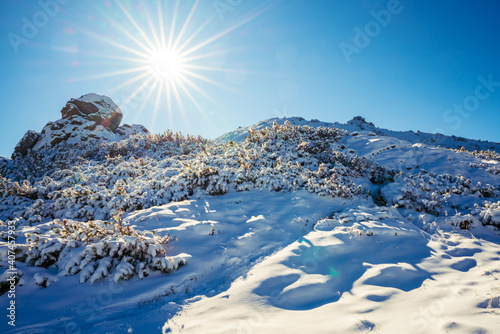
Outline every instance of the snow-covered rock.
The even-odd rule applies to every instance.
[[[358,128],[361,130],[368,130],[366,131],[374,130],[376,129],[375,125],[371,122],[367,122],[364,118],[360,116],[356,116],[345,124],[349,127]]]
[[[95,126],[100,125],[108,129],[112,132],[118,127],[123,117],[123,115],[119,107],[108,97],[92,93],[83,95],[79,98],[73,98],[61,109],[62,118],[65,119],[69,118],[74,115],[79,116],[91,121],[95,122]]]
[[[130,137],[134,135],[141,134],[141,135],[148,134],[149,134],[149,132],[143,125],[135,124],[131,125],[127,124],[124,124],[116,129],[115,132],[117,134],[124,138]]]
[[[84,95],[79,98],[73,98],[67,102],[65,106],[61,109],[62,118],[46,124],[40,134],[30,129],[17,145],[14,152],[13,157],[26,155],[30,149],[38,152],[53,148],[62,142],[71,145],[77,145],[83,143],[92,141],[96,142],[105,141],[109,142],[116,141],[138,134],[148,134],[149,132],[146,128],[141,125],[125,125],[119,127],[121,121],[123,117],[121,110],[109,97],[92,93]]]
[[[15,148],[13,155],[14,156],[18,153],[24,156],[25,155],[27,154],[28,150],[33,148],[41,138],[43,136],[42,135],[33,130],[28,130],[23,137],[18,143]]]

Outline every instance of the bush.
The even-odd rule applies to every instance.
[[[50,223],[41,225],[37,233],[27,233],[26,238],[29,248],[26,261],[29,265],[47,268],[52,267],[58,268],[61,275],[73,275],[80,274],[80,284],[89,281],[93,283],[114,273],[113,278],[116,282],[120,280],[126,280],[136,276],[142,279],[152,271],[170,272],[185,264],[187,260],[182,256],[172,257],[166,257],[166,250],[171,242],[177,239],[168,236],[160,237],[149,231],[138,231],[129,226],[124,226],[119,223],[100,221],[78,222],[71,220],[56,220]],[[54,281],[39,276],[39,285],[46,286]]]
[[[135,135],[119,142],[96,142],[90,141],[71,146],[61,142],[56,149],[47,149],[41,157],[37,152],[29,153],[10,162],[14,169],[24,170],[29,176],[24,177],[11,173],[12,179],[4,177],[0,180],[0,219],[13,219],[20,216],[27,217],[31,225],[55,219],[105,220],[118,210],[128,212],[189,198],[195,193],[213,195],[223,194],[231,190],[244,191],[255,189],[266,189],[270,191],[290,191],[304,189],[322,196],[350,197],[367,192],[352,181],[359,177],[367,177],[375,183],[382,183],[385,179],[385,171],[369,160],[350,153],[344,153],[337,143],[347,132],[336,128],[314,128],[307,126],[293,126],[288,122],[281,126],[277,125],[258,131],[251,131],[244,143],[218,144],[198,137],[186,136],[168,131],[160,135]],[[35,154],[41,160],[37,163],[48,166],[44,172],[36,172],[30,165]]]

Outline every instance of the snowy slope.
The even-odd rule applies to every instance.
[[[476,225],[479,240],[469,232],[454,229],[441,218],[439,233],[427,234],[395,210],[375,207],[367,201],[322,198],[303,192],[286,194],[252,191],[174,203],[135,212],[124,219],[138,229],[155,229],[158,235],[169,233],[180,238],[170,254],[189,252],[192,258],[186,266],[167,276],[154,274],[142,281],[136,278],[116,284],[112,279],[96,284],[80,284],[76,277],[59,277],[59,281],[46,289],[29,283],[37,271],[32,267],[24,267],[23,286],[18,288],[19,332],[38,333],[82,332],[89,333],[145,333],[156,332],[175,333],[274,333],[278,332],[353,333],[370,331],[408,333],[450,332],[454,333],[495,332],[499,317],[500,273],[500,236]],[[1,299],[1,308],[5,306],[6,298]]]
[[[469,151],[480,150],[492,150],[500,153],[500,143],[481,141],[460,137],[426,133],[422,132],[404,131],[406,132],[388,130],[376,127],[373,123],[367,121],[363,118],[358,116],[343,124],[336,122],[332,123],[315,120],[308,121],[301,117],[275,118],[268,119],[247,127],[240,127],[230,132],[226,133],[215,139],[216,141],[221,142],[234,141],[241,142],[248,134],[248,129],[251,128],[258,130],[271,126],[275,122],[280,125],[288,121],[293,125],[307,125],[313,127],[330,127],[334,126],[337,128],[346,130],[352,133],[355,132],[365,131],[378,136],[384,136],[396,138],[413,144],[420,143],[427,144],[427,146],[439,146],[447,148],[458,149],[462,147]]]
[[[239,128],[215,141],[167,132],[161,135],[135,133],[118,142],[70,143],[0,161],[0,266],[0,288],[6,292],[9,265],[16,265],[16,328],[0,321],[0,333],[450,333],[495,333],[500,325],[500,165],[499,144],[417,133],[405,133],[379,129],[359,118],[342,125],[292,118],[263,121],[251,128]],[[0,297],[0,309],[5,310],[12,299],[5,292]],[[9,262],[9,249],[14,250],[16,261]],[[8,247],[9,235],[15,238],[15,246]],[[43,169],[36,161],[43,158]]]
[[[498,328],[499,298],[498,239],[494,242],[478,240],[458,232],[444,232],[433,236],[426,234],[395,212],[359,206],[346,210],[333,219],[322,220],[310,233],[252,268],[246,277],[234,282],[228,290],[212,297],[205,297],[191,304],[165,325],[166,332],[179,333],[357,333],[373,332],[380,333],[449,333],[496,332]]]
[[[305,192],[287,194],[253,191],[172,203],[162,206],[134,212],[126,217],[124,221],[139,229],[154,230],[158,236],[169,233],[179,239],[174,248],[166,250],[169,256],[187,252],[192,256],[187,265],[169,275],[153,273],[143,280],[135,278],[117,284],[112,280],[91,284],[80,284],[77,276],[59,277],[59,281],[46,289],[32,283],[36,270],[32,267],[21,267],[25,273],[22,279],[23,286],[18,288],[18,299],[20,331],[30,328],[35,332],[60,333],[71,327],[73,333],[80,329],[86,332],[106,332],[114,328],[121,328],[117,333],[126,333],[129,326],[134,332],[143,333],[158,331],[168,319],[166,310],[179,308],[185,299],[214,295],[228,288],[231,282],[246,273],[253,265],[302,236],[304,232],[311,229],[313,222],[330,215],[332,211],[346,204],[346,200],[321,198]],[[7,300],[3,295],[0,304],[3,309]],[[0,328],[8,329],[3,322]],[[53,274],[57,276],[55,270],[49,270]],[[56,317],[53,310],[59,310]],[[76,286],[78,293],[73,293]]]

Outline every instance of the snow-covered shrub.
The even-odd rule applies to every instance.
[[[500,153],[490,150],[485,151],[479,150],[469,151],[462,147],[459,149],[449,149],[449,150],[469,156],[474,156],[474,157],[482,159],[482,162],[472,162],[468,165],[473,168],[483,169],[490,173],[495,175],[500,173],[500,169],[497,165],[500,160]]]
[[[5,270],[1,275],[0,273],[0,296],[4,294],[10,290],[12,286],[16,286],[19,282],[24,273],[22,270],[18,269],[17,268],[15,272]]]
[[[30,265],[47,268],[52,267],[57,267],[61,275],[75,275],[79,273],[81,283],[89,282],[93,283],[112,274],[115,281],[130,279],[136,275],[140,278],[144,278],[152,271],[170,272],[185,264],[185,257],[166,257],[166,247],[175,239],[167,235],[163,237],[158,236],[148,231],[138,231],[129,226],[103,221],[78,222],[71,220],[56,220],[50,223],[40,225],[33,233],[26,233],[26,239],[29,246],[26,262]],[[50,277],[46,280],[44,276],[38,278],[39,284],[43,286],[52,283]]]
[[[387,181],[392,179],[392,178],[389,173],[386,169],[378,165],[371,165],[369,171],[369,178],[372,183],[377,184],[382,184]]]
[[[448,217],[448,222],[453,226],[457,227],[464,230],[468,230],[470,229],[477,223],[477,219],[472,216],[471,214],[464,215],[458,214],[453,216],[449,218]]]
[[[488,150],[484,151],[485,150],[478,150],[470,151],[466,150],[463,146],[459,149],[448,149],[450,150],[458,153],[467,154],[483,159],[487,160],[491,160],[500,161],[500,153],[497,152],[492,150]]]
[[[90,141],[71,146],[62,142],[55,148],[47,149],[36,164],[48,165],[45,171],[35,171],[26,161],[33,162],[32,152],[5,163],[5,170],[18,170],[24,173],[10,173],[8,178],[0,178],[0,219],[11,219],[22,216],[32,225],[56,219],[75,219],[83,221],[109,219],[112,213],[121,210],[127,212],[186,199],[196,193],[215,195],[223,194],[231,190],[242,191],[257,189],[273,191],[289,191],[304,189],[322,196],[350,197],[368,192],[353,181],[365,177],[378,184],[385,181],[385,171],[370,160],[345,151],[337,142],[348,132],[334,128],[314,128],[307,126],[293,126],[288,122],[251,133],[244,143],[219,144],[198,137],[186,136],[168,131],[160,135],[135,135],[119,142],[96,142]]]
[[[498,174],[500,174],[500,168],[494,165],[489,164],[485,163],[470,163],[469,166],[475,168],[485,169],[488,172],[495,175]]]
[[[34,276],[34,278],[35,284],[43,287],[47,287],[58,281],[58,278],[55,276],[51,275],[47,273],[36,273]]]
[[[19,182],[14,182],[9,179],[7,179],[0,175],[0,194],[4,197],[13,196],[26,197],[32,199],[37,197],[36,190],[32,187],[31,183],[27,180],[22,181],[20,185]]]
[[[500,202],[490,202],[486,201],[482,206],[475,204],[475,208],[471,213],[484,225],[492,225],[499,229],[500,229]]]
[[[488,184],[484,185],[479,182],[473,184],[471,180],[460,175],[454,176],[447,174],[441,174],[429,173],[422,170],[416,173],[407,173],[400,171],[395,175],[393,184],[386,188],[385,193],[390,193],[390,190],[399,189],[399,195],[393,196],[385,195],[388,204],[396,208],[405,208],[421,212],[426,212],[435,215],[439,215],[443,206],[452,195],[456,195],[480,197],[491,197],[499,195],[498,187]],[[449,206],[453,207],[452,202]]]

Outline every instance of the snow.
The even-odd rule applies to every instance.
[[[48,319],[53,333],[74,327],[87,332],[101,332],[129,328],[136,332],[163,332],[182,333],[279,332],[296,333],[305,331],[318,333],[343,332],[362,332],[371,328],[380,332],[423,333],[440,331],[443,326],[452,332],[462,333],[481,330],[494,332],[500,312],[493,299],[499,295],[500,236],[479,225],[467,231],[455,227],[443,218],[436,219],[441,229],[433,234],[428,234],[395,209],[376,207],[368,200],[319,197],[304,191],[285,193],[255,191],[209,196],[136,211],[125,216],[124,222],[139,230],[155,230],[156,235],[174,234],[178,239],[175,245],[176,256],[171,262],[155,258],[152,263],[166,271],[178,266],[188,251],[192,259],[185,266],[165,276],[151,275],[146,280],[134,279],[123,281],[122,277],[130,276],[135,269],[124,258],[112,274],[112,282],[103,281],[99,284],[80,284],[81,278],[62,277],[50,287],[42,288],[30,283],[32,275],[40,275],[33,267],[22,267],[24,284],[18,287],[19,317],[23,328],[46,329]],[[111,257],[105,257],[90,279],[95,282],[110,274]],[[89,263],[79,275],[89,276],[96,263]],[[99,314],[87,308],[87,297],[95,301]],[[474,237],[475,230],[484,234],[482,239]],[[79,293],[72,293],[76,283]],[[54,318],[54,309],[60,315]]]
[[[147,307],[148,319],[157,317],[156,321],[144,324],[142,317],[137,324],[128,323],[139,332],[161,328],[166,320],[160,316],[157,308],[163,306],[164,302],[177,301],[199,295],[213,295],[227,288],[231,281],[246,273],[252,266],[294,240],[300,238],[304,231],[310,230],[314,221],[326,217],[334,210],[347,203],[345,199],[318,197],[305,191],[290,193],[251,191],[217,196],[207,196],[199,199],[172,203],[162,206],[133,212],[124,218],[124,224],[128,224],[138,230],[155,230],[155,235],[160,237],[170,233],[179,239],[167,252],[171,261],[153,260],[159,267],[167,270],[179,268],[165,276],[152,273],[143,280],[136,278],[116,283],[114,275],[111,282],[101,279],[109,274],[110,257],[103,259],[101,267],[95,271],[94,276],[101,278],[100,284],[81,284],[78,276],[62,276],[58,282],[43,291],[30,283],[35,267],[26,267],[25,285],[18,287],[19,318],[23,320],[23,328],[44,328],[46,319],[51,318],[51,327],[54,332],[62,331],[68,323],[76,323],[79,328],[100,332],[107,331],[115,325],[115,313],[119,310],[134,314],[143,308],[136,303],[149,303],[155,299],[158,306],[153,309]],[[73,311],[89,297],[97,296],[103,287],[109,286],[111,291],[120,290],[122,284],[126,284],[126,289],[119,293],[112,292],[112,301],[100,310],[100,316],[90,320]],[[51,315],[55,307],[61,312],[59,321]],[[108,330],[100,324],[104,318],[109,325]],[[170,299],[162,300],[158,298],[168,292]],[[76,283],[78,288],[78,294],[70,294]],[[77,255],[71,266],[80,261]],[[37,298],[44,303],[32,302]],[[56,286],[58,291],[48,291]],[[247,234],[244,240],[237,238]],[[172,286],[175,293],[169,292]],[[216,232],[211,233],[213,225]]]
[[[268,127],[271,127],[274,122],[281,125],[288,121],[293,125],[301,126],[306,125],[314,127],[330,127],[334,126],[337,128],[346,130],[350,132],[354,135],[362,132],[366,134],[395,138],[406,141],[413,144],[428,144],[432,146],[438,146],[455,149],[459,149],[462,147],[470,151],[479,150],[492,150],[500,154],[500,143],[467,139],[461,137],[449,136],[421,132],[405,131],[394,131],[375,127],[372,123],[367,123],[364,119],[357,117],[345,123],[340,123],[336,122],[332,123],[315,120],[308,121],[301,117],[289,117],[285,118],[273,118],[259,122],[258,123],[248,127],[241,127],[223,135],[217,138],[216,141],[221,142],[233,141],[234,142],[242,142],[248,134],[249,127],[258,130]]]
[[[67,151],[46,150],[47,170],[33,170],[31,157],[0,160],[0,236],[7,241],[11,225],[16,227],[16,329],[0,321],[1,333],[365,333],[496,333],[500,325],[500,181],[498,144],[442,136],[384,130],[358,117],[334,130],[329,123],[294,118],[263,121],[249,129],[242,128],[221,137],[228,143],[219,143],[167,132],[163,135],[136,135],[114,143],[104,142],[96,146],[69,146]],[[0,267],[9,267],[8,244],[0,244]],[[0,296],[0,309],[6,309],[10,299],[4,294]],[[8,275],[0,274],[0,289],[6,288]]]
[[[475,239],[472,235],[456,231],[444,232],[439,235],[428,235],[393,210],[382,212],[377,208],[359,207],[347,210],[351,223],[338,218],[323,220],[313,230],[252,268],[244,277],[235,281],[228,290],[189,304],[163,327],[164,333],[277,333],[333,333],[355,333],[371,331],[383,333],[495,332],[498,327],[499,308],[496,301],[500,292],[498,238],[493,242]],[[368,213],[368,220],[357,221],[357,217]]]
[[[85,102],[95,103],[99,102],[99,104],[97,104],[103,108],[99,108],[100,111],[105,110],[117,110],[119,109],[117,105],[112,101],[112,99],[106,96],[93,93],[90,93],[83,95],[79,98],[71,100],[77,100]]]

